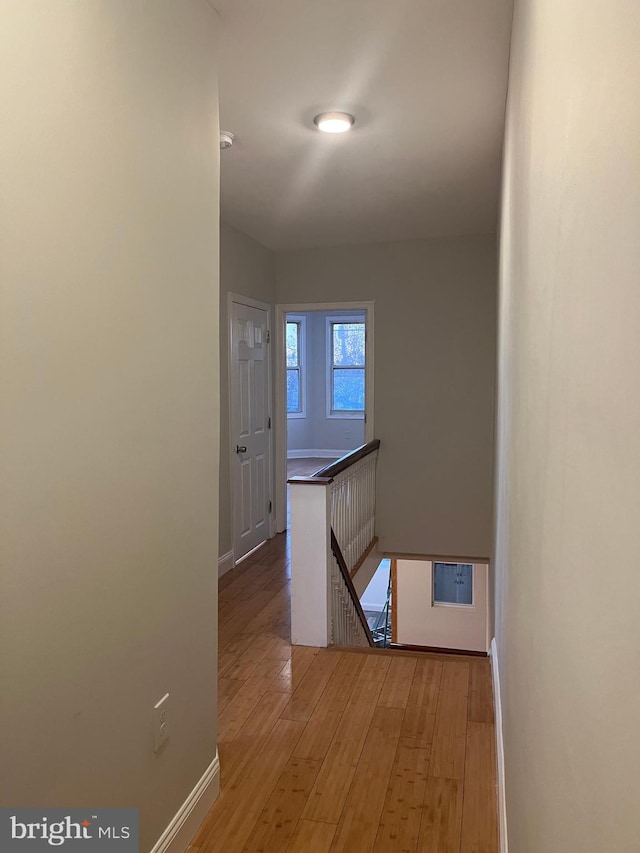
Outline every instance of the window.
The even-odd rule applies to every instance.
[[[286,321],[286,332],[285,336],[286,350],[286,389],[287,411],[288,417],[305,417],[305,401],[303,367],[304,359],[305,317],[288,315]]]
[[[328,417],[354,417],[363,418],[365,410],[365,318],[358,317],[327,317],[328,359],[329,372],[328,379]]]
[[[473,606],[473,564],[461,563],[433,562],[433,604],[446,604],[464,606]]]

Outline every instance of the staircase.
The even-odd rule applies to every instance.
[[[310,476],[290,478],[292,588],[291,600],[292,616],[292,643],[302,645],[318,645],[373,646],[378,645],[368,624],[351,577],[375,544],[375,506],[376,468],[380,442],[375,440],[360,447]]]

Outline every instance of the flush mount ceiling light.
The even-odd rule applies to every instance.
[[[314,119],[314,123],[319,130],[328,133],[342,133],[351,129],[354,124],[355,120],[353,116],[347,113],[339,112],[328,112],[317,115]]]

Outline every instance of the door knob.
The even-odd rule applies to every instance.
[[[245,453],[248,451],[247,450],[246,446],[236,445],[236,453],[240,454],[241,453]]]

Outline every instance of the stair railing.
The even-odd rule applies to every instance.
[[[331,526],[334,531],[350,573],[354,571],[356,565],[374,539],[375,528],[376,470],[379,445],[379,440],[374,440],[318,471],[316,477],[329,477],[334,481],[330,484],[331,498]]]
[[[308,477],[289,478],[291,519],[291,575],[292,643],[325,647],[331,643],[349,645],[373,645],[373,638],[351,580],[352,573],[375,542],[375,508],[376,466],[380,441],[375,439]]]
[[[352,581],[345,561],[333,530],[331,530],[331,548],[334,559],[331,566],[331,638],[333,643],[337,645],[354,646],[375,646],[374,639]]]

